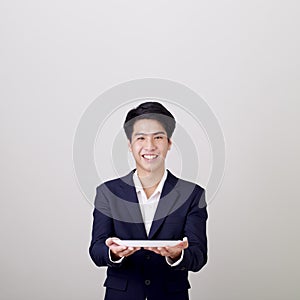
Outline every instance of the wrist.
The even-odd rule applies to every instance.
[[[116,254],[111,251],[110,252],[111,256],[110,254],[112,260],[118,260],[122,258],[122,257]]]
[[[180,255],[175,255],[177,256],[169,256],[169,259],[173,261],[173,262],[177,261],[180,257]]]

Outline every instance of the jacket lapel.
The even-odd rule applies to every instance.
[[[126,209],[129,217],[128,222],[132,224],[135,228],[136,229],[138,234],[136,239],[147,239],[147,236],[140,208],[133,180],[133,174],[135,170],[133,170],[127,175],[121,178],[121,187],[123,190],[123,197],[124,201],[129,201],[128,205],[125,205],[125,209]]]
[[[125,205],[126,213],[129,217],[127,218],[129,223],[133,225],[137,231],[136,234],[136,239],[154,239],[156,234],[162,225],[165,219],[169,214],[169,213],[175,205],[180,195],[176,188],[176,184],[178,180],[169,170],[167,170],[168,174],[162,190],[162,193],[157,207],[152,225],[148,236],[147,236],[138,200],[133,180],[133,174],[135,170],[132,170],[129,174],[121,178],[121,183],[120,185],[123,190],[123,199],[129,202],[128,205]]]
[[[156,234],[162,225],[165,219],[174,206],[179,196],[179,192],[177,191],[175,187],[178,180],[168,169],[168,173],[167,178],[163,187],[162,193],[157,207],[152,225],[149,234],[148,239],[154,239]]]

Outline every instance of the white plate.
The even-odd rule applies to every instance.
[[[160,247],[173,246],[177,245],[181,242],[183,242],[180,240],[115,240],[113,241],[119,245],[130,247]]]

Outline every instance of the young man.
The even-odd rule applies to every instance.
[[[94,218],[91,244],[89,250],[91,258],[97,266],[107,266],[107,277],[104,284],[106,288],[105,300],[182,300],[189,299],[188,292],[190,285],[188,279],[188,271],[198,272],[207,262],[207,249],[206,226],[207,215],[204,190],[199,185],[176,178],[165,166],[165,159],[172,145],[171,137],[175,128],[175,120],[173,116],[164,106],[157,102],[146,102],[128,112],[124,124],[124,129],[128,139],[128,144],[136,163],[136,169],[123,177],[108,181],[98,187],[95,201]],[[118,244],[118,239],[125,240],[182,240],[178,245],[166,247],[127,247]]]

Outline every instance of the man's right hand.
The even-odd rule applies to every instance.
[[[118,245],[118,244],[114,242],[120,239],[119,238],[113,237],[109,238],[105,241],[105,242],[111,252],[111,258],[114,260],[118,260],[123,257],[126,257],[131,255],[142,248],[138,247],[129,247]]]

